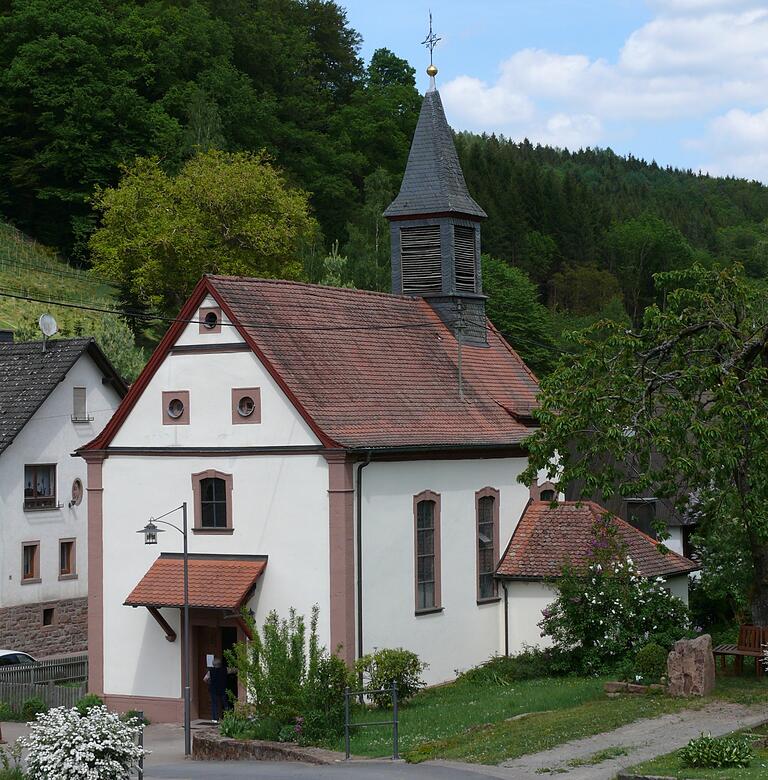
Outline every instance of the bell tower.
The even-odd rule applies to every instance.
[[[457,324],[466,343],[485,344],[485,296],[483,295],[480,262],[480,223],[487,215],[469,194],[435,80],[437,69],[431,62],[427,70],[431,83],[424,97],[400,191],[384,213],[390,224],[391,244],[392,290],[395,294],[423,296],[444,322],[456,332]],[[424,42],[430,47],[430,61],[434,45],[439,39],[432,33],[430,17],[430,34]]]

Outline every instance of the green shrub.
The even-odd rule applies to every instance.
[[[344,727],[344,688],[351,683],[349,672],[343,661],[318,643],[317,628],[319,609],[315,607],[312,613],[308,642],[304,618],[291,609],[288,619],[281,619],[274,610],[267,617],[261,632],[257,629],[251,617],[246,613],[244,618],[250,626],[253,639],[249,644],[239,643],[227,656],[228,663],[237,668],[240,680],[245,684],[252,706],[246,716],[251,724],[228,724],[227,728],[252,733],[255,727],[261,736],[239,737],[248,738],[277,739],[283,726],[293,727],[299,722],[303,723],[299,740],[308,743],[338,736]],[[238,717],[244,714],[240,707]],[[269,730],[270,736],[262,735]]]
[[[37,697],[30,697],[22,703],[21,714],[24,721],[32,721],[38,714],[47,712],[49,708],[41,698]]]
[[[81,716],[85,716],[92,707],[104,705],[104,700],[96,694],[92,693],[88,693],[80,699],[75,706]]]
[[[634,665],[634,672],[646,682],[657,683],[661,678],[666,676],[668,652],[666,648],[656,643],[649,643],[639,650],[635,658]]]
[[[544,648],[526,647],[521,653],[508,656],[495,656],[484,663],[460,674],[459,679],[473,684],[492,685],[507,685],[520,680],[536,679],[564,675],[571,671],[569,653],[564,653],[555,648]]]
[[[376,706],[386,707],[391,705],[391,695],[389,690],[396,681],[399,701],[406,701],[425,686],[420,674],[428,667],[425,663],[421,662],[417,654],[401,648],[379,650],[374,653],[363,656],[355,664],[356,672],[363,677],[364,689],[372,692],[367,695]],[[373,692],[387,689],[382,692]]]
[[[246,740],[252,739],[269,740],[273,741],[277,739],[283,726],[279,721],[268,717],[260,717],[253,705],[238,703],[234,709],[225,711],[221,720],[220,729],[221,734],[230,738]]]
[[[26,780],[26,776],[22,770],[21,765],[21,753],[22,749],[18,740],[14,745],[9,748],[0,747],[0,780]]]
[[[639,642],[653,642],[666,646],[689,633],[690,623],[688,610],[681,600],[671,595],[665,587],[662,578],[650,579],[640,575],[635,564],[628,555],[611,516],[603,516],[594,523],[592,531],[593,537],[590,555],[583,566],[564,568],[562,576],[557,581],[557,599],[542,611],[543,619],[539,624],[544,634],[550,637],[556,647],[573,653],[573,659],[581,672],[593,674],[616,668]]]
[[[749,741],[745,736],[734,735],[718,738],[702,734],[700,737],[693,739],[683,748],[679,752],[679,756],[684,766],[697,768],[748,767],[754,755]]]
[[[18,719],[19,715],[7,702],[0,701],[0,721],[14,721]]]
[[[127,721],[135,718],[139,724],[146,727],[152,723],[147,717],[136,710],[130,709],[132,710],[128,710],[121,715],[121,719]]]

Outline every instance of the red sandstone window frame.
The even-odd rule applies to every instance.
[[[61,538],[59,541],[59,571],[58,580],[66,580],[77,579],[76,550],[76,538]],[[65,545],[69,545],[69,566],[66,571],[62,566],[62,553]]]
[[[41,582],[40,571],[40,540],[22,542],[21,563],[21,578],[20,580],[22,584],[33,584]],[[32,570],[29,574],[25,573],[26,553],[26,549],[33,549]]]
[[[481,570],[480,528],[481,516],[480,511],[481,499],[488,498],[493,498],[492,519],[493,526],[491,535],[493,567],[489,572],[494,572],[497,565],[500,553],[499,507],[500,499],[500,491],[492,487],[485,487],[475,493],[475,510],[476,522],[475,526],[476,570],[477,604],[499,601],[497,580],[492,577],[493,591],[491,595],[481,595],[481,576],[490,573]]]
[[[441,495],[432,491],[426,490],[414,496],[413,501],[414,555],[414,595],[415,615],[421,615],[443,611],[441,593]],[[433,550],[431,554],[433,558],[433,604],[429,606],[421,606],[419,595],[419,558],[430,554],[419,554],[419,547],[418,509],[421,502],[432,502],[434,506],[433,515]],[[429,582],[425,580],[421,582]]]
[[[257,424],[261,423],[261,394],[259,386],[250,388],[232,388],[231,393],[231,404],[232,424]],[[239,408],[240,400],[249,397],[253,400],[254,406],[253,411],[249,414],[245,416],[240,412]]]
[[[190,390],[177,390],[175,391],[162,391],[162,419],[163,425],[190,425]],[[183,411],[178,417],[172,417],[169,411],[169,405],[175,399],[180,400],[183,405]]]
[[[199,331],[200,334],[212,334],[221,333],[222,327],[222,315],[221,308],[217,306],[205,306],[198,309]],[[216,324],[212,327],[206,324],[206,316],[211,313],[216,314]]]
[[[234,533],[233,520],[233,503],[232,499],[233,481],[233,476],[214,469],[209,469],[191,475],[192,482],[194,514],[192,530],[194,534],[230,534]],[[226,526],[216,527],[202,526],[202,493],[201,484],[203,479],[216,478],[223,480],[225,484],[226,510]]]

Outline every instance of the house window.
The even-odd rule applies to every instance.
[[[221,333],[221,309],[218,307],[201,307],[198,312],[199,333],[203,334],[216,333]]]
[[[54,625],[55,621],[55,610],[52,606],[48,608],[44,608],[42,612],[42,622],[43,626],[50,626]]]
[[[59,543],[59,579],[73,578],[76,576],[75,543],[75,539],[61,539]]]
[[[422,612],[441,609],[440,576],[440,496],[430,491],[426,491],[414,498],[416,599],[416,612]]]
[[[164,425],[188,425],[190,421],[190,393],[186,390],[181,391],[162,391],[162,412]]]
[[[551,502],[555,500],[556,494],[555,490],[551,489],[545,489],[540,492],[540,500],[542,501]]]
[[[497,598],[497,585],[494,575],[499,553],[499,546],[498,491],[492,488],[485,488],[476,494],[477,536],[477,597],[478,601],[493,599]]]
[[[24,542],[22,545],[22,575],[21,579],[22,583],[40,582],[39,565],[39,552],[40,544],[37,542]]]
[[[260,388],[233,388],[231,392],[232,408],[232,424],[256,424],[261,422],[261,407]]]
[[[73,409],[71,417],[73,422],[87,422],[93,419],[87,415],[87,404],[86,387],[73,387]]]
[[[654,527],[654,523],[656,519],[656,503],[655,499],[638,499],[634,500],[627,500],[626,520],[633,526],[639,530],[655,539],[657,535]]]
[[[36,464],[24,466],[24,509],[35,509],[56,508],[56,464]]]
[[[213,470],[209,470],[192,475],[192,482],[195,510],[193,531],[197,533],[233,533],[232,514],[232,475],[223,473]]]

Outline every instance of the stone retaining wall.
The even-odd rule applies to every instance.
[[[322,765],[333,764],[345,758],[343,754],[311,747],[301,747],[296,744],[256,740],[238,740],[222,736],[216,729],[193,732],[192,756],[194,760],[211,761],[234,760],[291,761]]]
[[[87,652],[87,598],[79,598],[0,608],[0,647],[27,652],[38,658],[42,658],[53,655]],[[43,609],[54,608],[52,625],[43,626]]]

